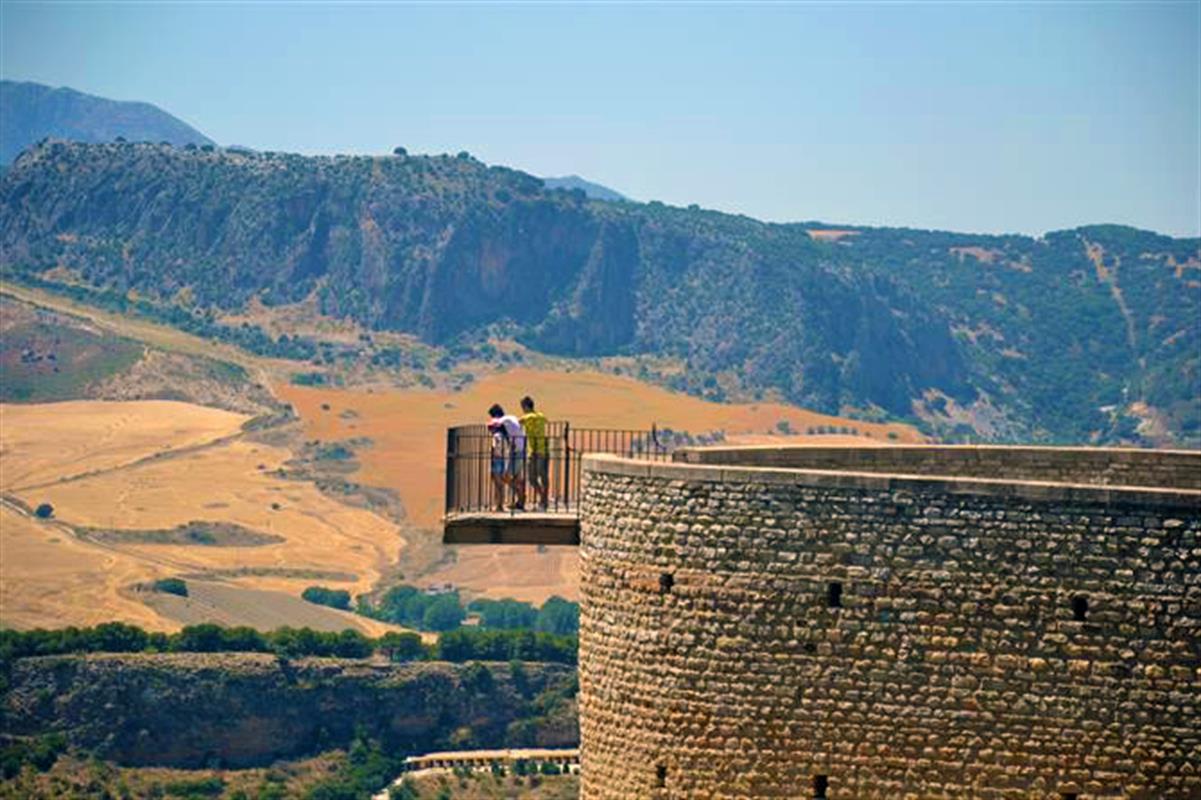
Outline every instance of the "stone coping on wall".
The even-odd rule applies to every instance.
[[[1014,445],[902,445],[848,446],[774,444],[753,446],[720,446],[681,449],[672,454],[675,462],[698,464],[871,472],[894,474],[965,477],[1076,484],[1131,486],[1201,490],[1201,451]]]
[[[1059,502],[1105,506],[1201,509],[1201,490],[1107,485],[1026,480],[838,470],[651,462],[608,454],[590,454],[583,457],[583,471],[589,472],[692,482],[725,482],[855,489],[873,491],[917,491],[1001,497],[1046,502]],[[726,450],[740,450],[744,448],[722,448]]]
[[[1201,457],[1201,450],[1104,447],[1079,445],[973,444],[894,444],[878,440],[866,439],[862,445],[840,445],[818,444],[787,445],[767,444],[725,445],[685,448],[683,452],[714,454],[730,453],[743,454],[757,451],[802,452],[834,452],[854,454],[881,448],[896,452],[913,451],[939,451],[987,453],[991,451],[1014,453],[1028,451],[1033,454],[1072,454],[1103,455],[1111,460],[1120,461],[1126,459],[1144,457],[1175,456]]]

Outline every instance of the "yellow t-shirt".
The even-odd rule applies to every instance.
[[[547,424],[547,419],[541,412],[533,411],[520,416],[520,422],[529,444],[529,450],[531,454],[544,456],[548,454],[548,443],[546,434]]]

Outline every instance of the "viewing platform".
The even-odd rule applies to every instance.
[[[579,544],[579,517],[577,513],[567,510],[541,512],[531,512],[483,511],[448,514],[444,522],[444,544],[523,544],[575,546]]]
[[[485,424],[453,427],[447,430],[445,508],[442,540],[446,544],[482,544],[578,546],[579,542],[579,496],[583,455],[601,453],[648,461],[666,461],[671,458],[668,448],[660,442],[657,429],[633,430],[578,428],[565,421],[550,421],[543,445],[528,440],[523,448],[516,448],[506,439],[495,440]]]

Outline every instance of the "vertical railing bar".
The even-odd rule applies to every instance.
[[[454,494],[454,486],[453,482],[455,474],[454,468],[454,456],[455,448],[456,430],[452,428],[447,431],[446,495],[444,511],[448,513],[453,510],[457,499]]]

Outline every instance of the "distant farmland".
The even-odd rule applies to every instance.
[[[890,441],[890,432],[898,442],[917,442],[921,437],[910,426],[876,424],[825,415],[778,403],[720,404],[677,393],[633,379],[590,371],[566,372],[521,368],[483,376],[458,392],[417,389],[369,391],[278,385],[275,392],[295,407],[305,423],[306,437],[331,441],[367,436],[374,445],[357,455],[362,467],[355,477],[365,483],[397,489],[413,524],[428,527],[438,526],[442,513],[446,427],[485,421],[488,406],[496,402],[517,413],[521,397],[530,393],[550,419],[564,419],[579,427],[649,429],[652,424],[694,434],[721,431],[728,437],[777,433],[781,422],[786,422],[790,431],[802,434],[812,428],[856,429],[865,443]]]
[[[483,376],[462,390],[348,390],[280,385],[274,391],[301,414],[301,426],[257,436],[242,429],[249,416],[173,401],[91,401],[1,406],[0,537],[0,622],[17,627],[85,625],[116,619],[166,631],[197,620],[264,626],[309,624],[323,629],[348,623],[374,634],[384,629],[379,623],[313,607],[298,598],[307,585],[325,585],[358,595],[395,582],[455,584],[470,596],[512,597],[539,604],[552,595],[577,599],[578,562],[573,548],[464,546],[448,551],[440,545],[445,427],[479,421],[493,401],[516,410],[520,397],[530,392],[548,415],[583,427],[662,428],[741,439],[782,441],[781,432],[856,430],[848,440],[866,444],[915,440],[913,429],[850,421],[777,404],[720,405],[611,374],[520,369]],[[134,590],[163,578],[183,576],[197,587],[190,600]],[[31,512],[44,502],[54,508],[51,519],[39,519]]]
[[[837,441],[864,444],[919,441],[920,436],[909,426],[873,424],[820,414],[776,403],[730,405],[706,401],[628,378],[590,371],[567,372],[522,368],[485,375],[459,391],[414,389],[352,390],[282,385],[275,392],[294,406],[304,422],[306,438],[331,442],[366,437],[372,444],[355,455],[362,467],[350,476],[355,481],[396,490],[402,501],[409,521],[429,537],[438,535],[443,510],[445,429],[452,425],[482,422],[492,402],[517,412],[520,398],[529,393],[550,418],[567,420],[579,427],[648,429],[651,425],[699,434],[722,431],[729,440],[773,442],[830,442],[829,436],[781,436],[781,429],[796,433],[855,429],[857,436],[839,435]],[[423,582],[451,582],[472,594],[515,598],[538,603],[555,594],[571,599],[578,599],[578,565],[574,548],[458,546],[454,560],[423,576]]]
[[[230,624],[255,624],[267,615],[280,624],[302,625],[313,619],[313,611],[298,596],[305,587],[321,581],[356,594],[371,590],[404,545],[396,524],[369,511],[344,505],[322,493],[311,482],[287,479],[278,474],[293,455],[290,450],[253,441],[240,432],[245,416],[183,403],[162,401],[82,402],[0,407],[5,423],[0,434],[3,462],[0,490],[5,498],[0,536],[4,574],[0,587],[0,621],[18,627],[79,625],[118,619],[167,630],[203,612]],[[227,589],[213,589],[203,597],[207,610],[155,602],[153,613],[132,586],[183,575],[212,577]],[[161,536],[162,532],[206,521],[231,525],[248,532],[222,546]],[[53,508],[53,517],[44,520],[28,513],[45,502]],[[364,619],[356,626],[374,633],[382,627]]]

